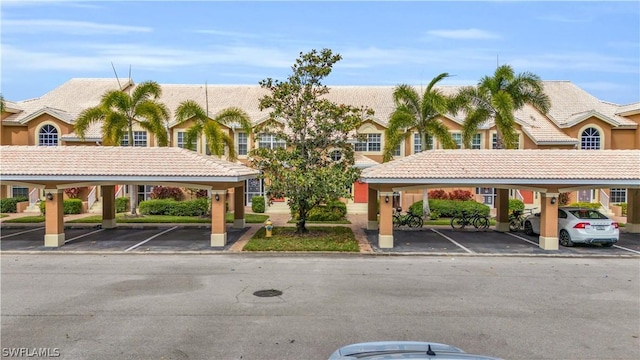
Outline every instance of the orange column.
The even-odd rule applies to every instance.
[[[542,196],[541,201],[541,205],[539,247],[545,250],[558,250],[559,245],[558,236],[558,199],[559,193],[541,193]]]
[[[106,186],[101,186],[102,200],[102,228],[108,229],[116,227],[116,221],[115,216],[116,212],[115,205],[115,185],[108,185]]]
[[[633,189],[629,188],[627,191],[627,222],[624,230],[628,233],[640,233],[640,189]]]
[[[225,205],[226,201],[226,190],[212,190],[211,194],[212,198],[211,203],[212,232],[211,237],[211,247],[222,247],[226,245],[227,236],[225,219],[226,207]]]
[[[63,190],[55,189],[45,189],[45,228],[44,247],[58,247],[64,245],[65,241],[64,227]]]
[[[497,189],[497,195],[495,204],[496,208],[496,231],[509,232],[509,189]]]
[[[234,188],[234,222],[233,227],[236,228],[241,228],[241,229],[245,227],[245,221],[244,217],[245,213],[244,196],[245,198],[244,187],[244,181],[241,185]]]
[[[378,228],[377,199],[378,201],[378,191],[369,187],[368,190],[368,208],[367,216],[368,220],[367,229],[370,230],[377,230]]]
[[[394,242],[392,217],[393,213],[393,192],[390,188],[379,192],[380,212],[378,246],[381,248],[393,248]]]

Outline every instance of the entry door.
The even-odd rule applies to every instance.
[[[591,198],[592,192],[591,190],[579,190],[578,193],[578,201],[581,202],[591,202]]]
[[[357,180],[354,184],[354,203],[367,203],[368,201],[368,184],[366,183],[362,183],[358,181]]]
[[[254,196],[263,196],[263,181],[260,179],[254,178],[246,180],[245,188],[246,190],[245,196],[246,194],[245,205],[251,205],[251,201]]]

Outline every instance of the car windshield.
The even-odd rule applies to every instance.
[[[579,209],[577,210],[570,210],[569,212],[577,218],[582,219],[609,219],[604,215],[595,210],[589,209]]]

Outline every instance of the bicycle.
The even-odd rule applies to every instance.
[[[454,229],[462,229],[468,225],[472,225],[478,229],[486,229],[489,227],[490,223],[489,217],[485,215],[480,215],[478,211],[476,211],[472,214],[468,215],[466,211],[461,211],[459,215],[454,216],[451,220],[451,227]]]
[[[509,217],[509,228],[510,232],[516,232],[523,229],[524,223],[526,218],[525,213],[532,214],[535,209],[519,210],[513,210]]]
[[[413,213],[409,210],[407,212],[405,216],[401,214],[403,208],[399,207],[395,211],[393,215],[393,225],[397,228],[401,226],[407,225],[412,228],[421,228],[423,225],[423,220],[421,216]]]

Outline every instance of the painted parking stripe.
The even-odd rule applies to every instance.
[[[474,254],[475,252],[465,247],[457,242],[451,238],[447,236],[433,228],[430,230],[438,234],[464,250],[469,253]]]
[[[507,232],[505,233],[516,238],[524,241],[536,246],[537,247],[539,247],[539,244],[532,241],[526,238],[522,237],[518,235],[513,234],[509,232]]]
[[[7,235],[1,236],[0,239],[4,239],[5,238],[14,236],[39,230],[46,229],[43,227],[39,227],[41,228],[37,228],[20,232]]]
[[[143,241],[124,250],[126,252],[135,249],[140,246],[157,237],[173,230],[177,228],[178,228],[178,226],[174,226],[174,227],[168,229],[160,233],[154,235]]]
[[[628,251],[638,254],[640,254],[640,251],[638,251],[631,249],[616,245],[613,245],[613,247]]]
[[[104,229],[100,229],[81,235],[77,236],[73,238],[66,240],[65,243],[67,243],[80,238],[93,234],[99,232],[106,230]]]

